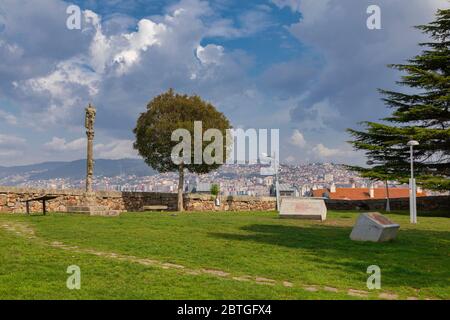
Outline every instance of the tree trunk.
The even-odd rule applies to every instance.
[[[184,166],[182,162],[179,166],[179,176],[178,191],[178,195],[177,208],[180,212],[184,210],[183,203],[183,198],[184,180]]]

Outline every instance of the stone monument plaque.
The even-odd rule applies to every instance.
[[[396,238],[398,230],[400,226],[381,214],[377,212],[372,212],[370,213],[363,213],[359,216],[357,221],[350,235],[350,238],[355,241],[362,241],[383,242],[392,240]]]
[[[308,219],[319,220],[323,221],[326,220],[327,210],[325,203],[323,198],[284,197],[281,200],[280,211],[279,218],[287,218]]]

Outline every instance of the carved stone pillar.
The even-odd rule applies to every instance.
[[[95,134],[94,128],[96,113],[96,109],[90,103],[86,110],[85,123],[87,139],[87,163],[86,186],[86,193],[92,193],[93,189],[92,185],[93,181],[94,168],[93,145],[94,138]]]
[[[87,139],[87,159],[86,186],[85,192],[78,206],[71,206],[67,208],[67,212],[80,213],[92,215],[111,216],[119,215],[121,211],[111,210],[108,207],[100,205],[97,199],[96,194],[93,190],[94,162],[94,157],[93,150],[95,133],[94,128],[96,113],[95,107],[90,104],[86,109],[85,124]]]

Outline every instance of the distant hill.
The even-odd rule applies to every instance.
[[[68,163],[69,162],[44,162],[46,163],[41,163],[37,164],[21,166],[16,166],[6,167],[0,166],[0,179],[3,178],[10,176],[17,175],[23,175],[24,173],[31,174],[36,174],[42,172],[44,172]]]
[[[48,162],[24,166],[0,167],[0,179],[4,179],[9,177],[18,176],[28,180],[44,180],[58,178],[83,179],[86,174],[86,160],[78,160],[70,162]],[[94,172],[95,176],[112,177],[124,174],[126,175],[147,176],[156,174],[156,171],[152,169],[141,159],[125,159],[115,160],[99,159],[95,161],[95,168]]]

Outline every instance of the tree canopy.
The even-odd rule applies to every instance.
[[[177,94],[171,88],[170,90],[154,98],[148,103],[146,112],[142,113],[138,119],[134,132],[136,138],[134,147],[144,159],[147,164],[159,172],[173,172],[178,171],[180,177],[178,189],[179,197],[178,203],[180,212],[182,208],[182,196],[184,180],[184,169],[200,174],[207,173],[220,167],[223,162],[209,164],[204,161],[198,163],[185,161],[177,164],[173,161],[172,154],[175,147],[179,145],[179,141],[172,141],[172,133],[179,129],[186,129],[192,138],[190,150],[184,150],[184,157],[194,159],[196,147],[194,139],[195,133],[194,124],[197,120],[202,122],[201,142],[200,146],[202,154],[207,149],[211,142],[202,135],[209,129],[218,129],[225,139],[227,133],[226,130],[231,128],[229,120],[211,104],[202,100],[198,95],[189,96]],[[227,143],[222,142],[222,152],[225,159]],[[209,148],[213,155],[217,150]],[[210,138],[211,141],[218,138]]]

